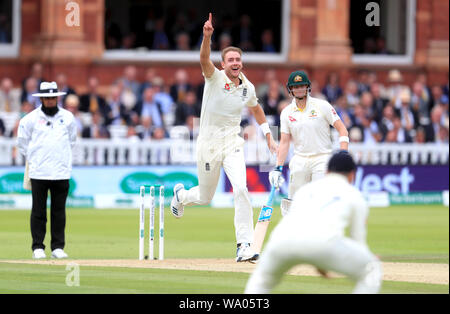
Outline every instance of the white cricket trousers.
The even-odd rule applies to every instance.
[[[285,273],[296,264],[309,264],[323,270],[336,272],[347,276],[356,283],[353,293],[358,294],[374,294],[379,292],[381,286],[382,276],[382,271],[381,264],[375,255],[370,252],[368,248],[351,239],[343,237],[337,237],[329,240],[305,239],[299,239],[272,234],[271,239],[262,253],[257,266],[246,285],[245,293],[252,294],[268,294],[279,283]],[[302,291],[301,284],[300,284],[298,293]]]
[[[197,161],[198,179],[199,185],[188,190],[179,193],[180,200],[184,206],[195,205],[205,205],[210,203],[215,193],[220,175],[222,166],[232,186],[234,199],[235,211],[234,222],[236,239],[237,243],[253,243],[253,211],[247,187],[246,176],[246,166],[244,156],[243,141],[241,140],[239,145],[230,145],[226,143],[211,145],[210,142],[197,141]]]
[[[310,156],[304,157],[306,156],[295,155],[292,157],[289,163],[290,176],[289,181],[289,190],[288,195],[289,199],[293,199],[293,197],[300,187],[301,187],[307,183],[311,182],[323,177],[326,173],[327,167],[328,162],[332,154],[325,153],[327,154],[321,154]]]

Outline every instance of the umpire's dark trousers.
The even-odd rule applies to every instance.
[[[32,238],[32,250],[39,249],[37,248],[45,249],[44,240],[46,234],[47,212],[47,203],[48,191],[50,191],[50,210],[51,218],[50,222],[51,232],[51,250],[54,250],[58,248],[63,249],[65,245],[65,236],[66,214],[65,210],[67,197],[69,189],[69,180],[47,180],[31,179],[32,193],[32,206],[30,222]]]

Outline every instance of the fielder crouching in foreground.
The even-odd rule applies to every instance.
[[[304,186],[295,194],[290,211],[282,219],[271,234],[269,241],[262,253],[258,264],[251,276],[246,286],[245,293],[254,294],[269,293],[280,281],[284,273],[296,264],[309,264],[315,266],[325,277],[328,270],[345,275],[357,283],[352,293],[378,293],[381,287],[382,275],[381,263],[375,255],[371,253],[366,243],[366,222],[369,210],[367,203],[360,192],[351,185],[355,175],[356,167],[352,157],[345,151],[340,151],[332,156],[328,164],[328,172],[325,177]],[[349,227],[349,237],[344,236],[344,230]]]
[[[51,195],[51,249],[53,258],[65,258],[69,256],[64,252],[66,216],[65,210],[72,167],[72,149],[76,141],[77,131],[75,122],[72,113],[57,106],[57,97],[67,94],[59,91],[55,82],[41,82],[39,93],[32,95],[36,97],[40,97],[41,105],[21,119],[19,125],[17,143],[19,150],[25,157],[29,166],[28,173],[31,180],[32,206],[30,221],[32,240],[33,259],[39,259],[46,258],[44,240],[46,232],[47,214],[47,199],[49,190]]]

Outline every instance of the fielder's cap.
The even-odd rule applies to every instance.
[[[356,165],[352,157],[347,150],[340,150],[331,157],[328,163],[328,171],[331,172],[345,173],[349,173],[355,170],[356,170]]]
[[[55,82],[42,82],[40,85],[39,92],[34,94],[32,94],[32,96],[37,97],[56,97],[64,95],[66,95],[66,92],[59,92],[58,90],[57,83]]]

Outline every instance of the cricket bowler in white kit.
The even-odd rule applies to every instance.
[[[322,275],[327,277],[327,271],[331,271],[346,275],[356,283],[353,293],[378,293],[381,287],[382,275],[382,269],[380,261],[368,248],[366,242],[366,223],[369,211],[367,203],[362,195],[351,183],[354,179],[356,166],[351,156],[345,151],[341,151],[332,156],[328,165],[328,174],[323,178],[310,183],[304,186],[295,194],[290,211],[282,219],[273,231],[266,246],[261,255],[258,264],[246,285],[245,293],[252,294],[269,293],[280,281],[284,273],[296,264],[309,264],[315,266]],[[345,237],[345,231],[349,227],[349,237]]]
[[[213,198],[219,179],[222,166],[233,187],[235,210],[234,226],[237,243],[237,262],[255,260],[259,257],[250,247],[253,240],[253,211],[248,192],[246,178],[246,167],[243,148],[244,140],[239,135],[242,109],[247,106],[266,136],[267,143],[271,152],[276,152],[277,146],[272,136],[262,108],[258,103],[254,86],[241,71],[242,67],[242,51],[235,47],[227,47],[222,52],[222,64],[223,70],[218,70],[210,59],[210,47],[213,30],[211,12],[203,28],[203,39],[200,50],[200,62],[205,82],[200,119],[200,127],[197,142],[197,164],[199,185],[186,191],[181,183],[174,186],[174,197],[171,204],[172,213],[178,218],[182,216],[184,211],[184,206],[208,204]]]
[[[289,75],[287,86],[288,92],[293,98],[291,103],[280,114],[280,129],[281,135],[277,158],[277,165],[274,170],[269,173],[269,182],[278,189],[284,182],[281,170],[289,151],[290,142],[292,141],[294,146],[294,155],[289,163],[290,174],[288,199],[283,199],[281,203],[281,212],[283,217],[289,209],[292,197],[299,188],[305,184],[323,177],[326,171],[326,167],[332,151],[331,125],[339,132],[340,149],[348,150],[349,139],[347,129],[330,103],[324,100],[312,97],[309,94],[311,83],[304,71],[294,71]]]

